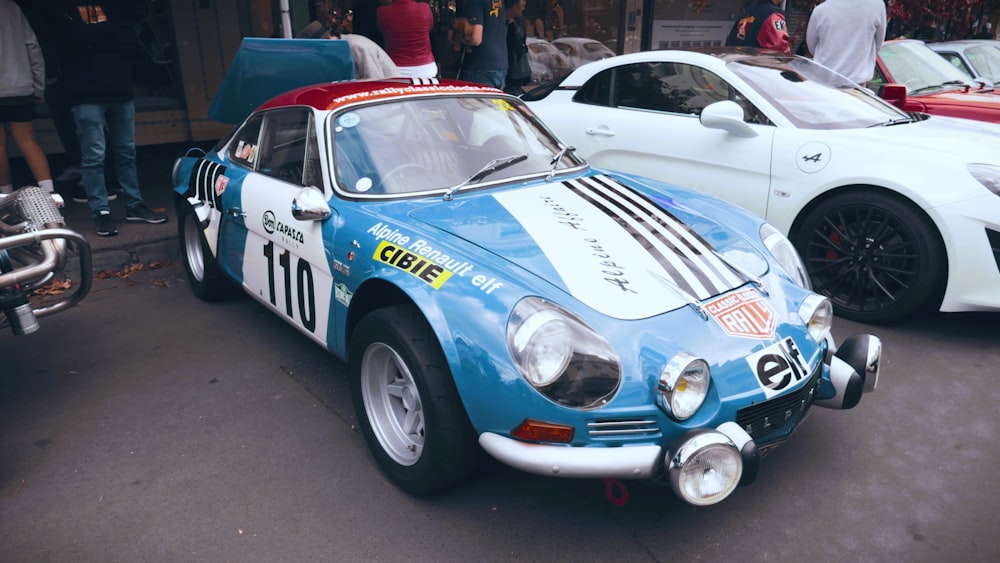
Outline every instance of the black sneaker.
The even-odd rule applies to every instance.
[[[167,221],[167,215],[153,211],[144,204],[140,204],[139,206],[126,210],[126,222],[142,222],[154,224],[159,224]]]
[[[110,212],[106,210],[102,210],[95,216],[95,220],[97,227],[97,234],[100,236],[114,236],[118,234],[118,230]]]

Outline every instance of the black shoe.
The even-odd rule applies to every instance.
[[[167,215],[153,211],[144,204],[140,204],[139,206],[126,210],[126,222],[142,222],[154,224],[159,224],[167,221]]]
[[[111,211],[103,210],[98,213],[95,217],[95,221],[97,226],[97,234],[100,236],[114,236],[118,234],[118,230],[110,212]]]

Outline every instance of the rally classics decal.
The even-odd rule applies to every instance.
[[[751,370],[756,374],[756,380],[768,399],[784,393],[808,378],[809,374],[808,366],[797,345],[791,337],[787,337],[782,340],[751,355],[746,358]]]
[[[622,319],[644,318],[681,307],[693,301],[702,301],[743,285],[746,280],[720,258],[710,244],[677,218],[648,199],[607,176],[600,175],[532,189],[503,192],[493,195],[531,236],[556,270],[570,293],[600,312]]]
[[[776,325],[776,315],[773,309],[755,288],[747,288],[737,292],[719,297],[710,301],[705,304],[705,309],[728,335],[749,338],[769,339],[773,336]]]

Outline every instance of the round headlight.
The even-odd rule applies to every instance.
[[[512,311],[508,321],[506,337],[507,348],[516,367],[527,382],[545,397],[565,407],[585,409],[596,408],[606,404],[618,389],[621,382],[622,368],[617,356],[607,339],[568,311],[541,298],[528,297],[519,301]]]
[[[724,499],[736,488],[742,475],[742,460],[739,453],[727,437],[717,432],[709,431],[694,436],[684,443],[669,462],[668,466],[672,487],[676,494],[688,503],[699,506],[714,504]]]
[[[799,307],[798,313],[801,319],[806,322],[809,333],[815,342],[820,342],[828,337],[831,329],[833,320],[833,311],[832,306],[828,298],[817,294],[813,294],[808,296]]]
[[[658,389],[663,399],[662,404],[670,415],[678,420],[684,420],[694,415],[701,406],[707,395],[710,382],[710,368],[704,360],[682,353],[672,359],[663,370],[658,381]]]
[[[573,351],[572,332],[562,317],[550,310],[540,310],[532,314],[521,323],[513,336],[511,349],[516,361],[525,369],[525,376],[533,386],[545,386],[550,384],[562,374],[571,359]]]
[[[772,225],[765,223],[761,225],[759,234],[762,241],[786,273],[799,285],[811,290],[811,284],[807,270],[797,251],[789,240]]]

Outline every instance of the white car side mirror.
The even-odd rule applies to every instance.
[[[707,105],[702,111],[700,117],[701,124],[707,128],[720,129],[740,137],[751,138],[759,134],[744,121],[744,109],[738,104],[729,100],[724,100]]]

